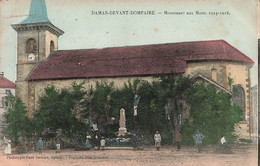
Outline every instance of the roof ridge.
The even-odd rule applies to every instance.
[[[225,40],[221,39],[218,39],[220,40],[205,40],[189,41],[178,42],[170,43],[162,43],[150,44],[134,45],[133,45],[117,46],[97,48],[83,49],[85,48],[81,49],[74,49],[62,50],[58,50],[54,52],[57,52],[73,51],[93,50],[107,49],[112,48],[120,48],[135,47],[151,46],[165,45],[178,44],[192,43],[201,42],[220,42]]]

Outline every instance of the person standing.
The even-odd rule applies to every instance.
[[[44,142],[40,136],[39,139],[37,143],[37,145],[40,155],[42,153]]]
[[[205,136],[202,134],[201,134],[199,130],[197,130],[195,135],[193,136],[195,140],[196,146],[197,144],[198,151],[199,153],[202,152],[202,141]]]
[[[100,142],[101,150],[104,150],[106,142],[104,137],[102,135]]]
[[[5,154],[8,155],[12,154],[11,153],[11,139],[10,141],[9,137],[4,137],[5,150]]]
[[[154,136],[155,144],[155,148],[156,146],[157,151],[159,151],[161,146],[161,136],[158,131],[157,129],[156,132]]]
[[[100,141],[99,134],[96,132],[95,134],[93,144],[94,142],[95,149],[98,149],[99,151],[100,147]]]
[[[226,140],[224,136],[220,139],[221,147],[226,147]]]
[[[181,140],[182,142],[181,134],[179,130],[177,130],[175,136],[175,140],[177,147],[178,150],[180,150],[181,146]]]
[[[61,153],[60,146],[61,148],[61,142],[60,137],[57,137],[56,140],[56,153]]]
[[[86,150],[90,150],[92,147],[90,139],[91,139],[91,135],[87,132],[86,139]]]

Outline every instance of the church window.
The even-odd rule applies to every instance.
[[[35,54],[37,50],[36,40],[32,38],[31,38],[27,40],[26,45],[26,52],[29,53],[34,53]]]
[[[54,47],[54,42],[52,40],[50,43],[50,51],[54,51],[55,45]]]

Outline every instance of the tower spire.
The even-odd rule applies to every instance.
[[[48,19],[46,6],[45,1],[46,0],[31,0],[31,4],[30,8],[29,15],[25,20],[21,22],[21,24],[38,23],[42,23],[46,22],[50,23],[52,22]]]

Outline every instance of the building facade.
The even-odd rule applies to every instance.
[[[39,105],[39,99],[44,93],[44,89],[49,86],[53,85],[60,89],[70,87],[74,82],[79,83],[86,81],[85,88],[88,89],[95,86],[96,81],[114,82],[115,86],[122,87],[126,81],[133,80],[137,78],[143,80],[150,81],[154,80],[153,76],[160,74],[179,73],[193,77],[200,75],[218,85],[230,91],[234,85],[238,89],[239,95],[234,99],[233,103],[240,106],[244,113],[243,117],[248,124],[252,123],[251,89],[250,80],[250,69],[254,63],[250,58],[223,40],[205,41],[200,41],[134,46],[118,47],[98,49],[74,50],[58,50],[58,37],[64,33],[64,32],[52,24],[47,16],[47,12],[44,0],[32,0],[29,17],[19,24],[11,25],[17,32],[17,65],[16,96],[22,99],[28,108],[30,117]]]

